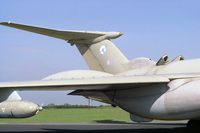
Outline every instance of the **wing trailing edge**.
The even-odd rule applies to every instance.
[[[130,86],[130,88],[134,88],[132,87],[137,86],[148,84],[157,83],[166,83],[170,81],[168,78],[159,76],[111,76],[113,77],[108,76],[110,77],[92,78],[75,79],[59,80],[42,80],[36,81],[16,82],[8,82],[0,83],[0,89],[8,89],[27,90],[99,90],[112,89],[113,86],[115,86],[115,89],[122,89],[128,86]]]

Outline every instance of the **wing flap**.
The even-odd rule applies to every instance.
[[[44,80],[36,81],[16,82],[8,82],[0,83],[0,89],[4,89],[6,88],[10,89],[25,90],[99,90],[112,88],[112,86],[118,86],[117,88],[123,89],[126,86],[142,85],[152,83],[164,83],[169,82],[169,79],[164,77],[156,76],[128,76],[124,77],[120,76],[111,76],[113,77],[93,78],[76,79],[60,80]]]

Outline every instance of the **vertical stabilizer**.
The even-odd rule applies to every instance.
[[[106,39],[106,40],[101,41],[94,44],[76,44],[77,47],[87,63],[89,65],[90,69],[100,71],[106,72],[110,73],[115,74],[126,71],[128,68],[128,63],[129,61],[121,52],[111,41]]]
[[[23,30],[40,34],[60,39],[67,41],[72,45],[76,45],[82,55],[91,69],[105,72],[113,74],[116,74],[128,70],[128,60],[114,44],[109,40],[114,39],[115,39],[121,36],[123,34],[120,32],[108,32],[88,31],[67,30],[60,30],[44,28],[35,26],[31,26],[27,25],[14,23],[10,22],[1,22],[0,25],[8,26],[11,27]]]

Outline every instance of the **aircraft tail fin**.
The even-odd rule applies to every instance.
[[[2,25],[11,27],[19,29],[36,33],[56,38],[65,40],[66,41],[72,45],[76,45],[76,46],[79,50],[82,56],[83,56],[90,68],[90,69],[95,70],[102,71],[110,73],[115,74],[126,71],[128,69],[128,65],[127,65],[129,61],[121,52],[111,41],[111,39],[113,39],[117,38],[123,34],[119,32],[102,32],[94,31],[96,32],[86,31],[66,30],[57,30],[44,28],[33,26],[26,25],[13,23],[9,22],[1,22],[0,24]]]
[[[120,73],[126,71],[128,66],[128,60],[113,43],[109,40],[103,40],[103,41],[90,45],[80,45],[78,44],[76,45],[80,52],[82,56],[83,56],[90,68],[90,69],[94,70],[101,71],[109,73],[114,74]]]

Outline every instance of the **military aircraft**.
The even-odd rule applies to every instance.
[[[197,123],[200,118],[200,59],[184,60],[183,56],[179,56],[170,62],[167,55],[162,56],[159,61],[155,62],[149,58],[142,57],[131,60],[128,60],[112,42],[111,40],[119,37],[123,34],[120,32],[108,32],[65,30],[61,30],[51,29],[8,22],[1,22],[0,25],[11,27],[48,36],[64,40],[68,43],[77,48],[89,66],[90,70],[75,70],[58,73],[49,76],[41,80],[37,81],[13,82],[0,83],[1,95],[0,102],[8,102],[10,94],[11,96],[15,90],[47,90],[51,91],[56,90],[75,90],[68,95],[78,95],[113,105],[114,106],[118,106],[130,113],[130,120],[137,122],[149,122],[155,119],[162,120],[184,120],[189,119],[191,123]],[[0,105],[0,115],[7,110],[6,105],[3,109]],[[34,112],[38,112],[39,106],[34,106]],[[14,98],[12,101],[16,102]]]

